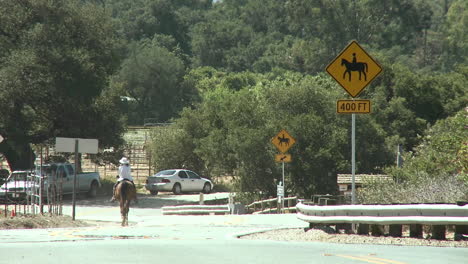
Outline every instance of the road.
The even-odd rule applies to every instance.
[[[169,263],[173,264],[190,263],[316,263],[335,264],[346,263],[351,264],[358,263],[395,264],[466,263],[468,248],[407,247],[401,246],[336,244],[313,242],[295,242],[237,239],[240,235],[264,230],[280,228],[305,228],[307,224],[297,219],[294,214],[278,215],[221,215],[199,216],[161,216],[160,204],[173,204],[182,203],[183,199],[197,199],[196,195],[185,198],[181,196],[174,198],[162,197],[146,197],[140,201],[139,207],[133,207],[130,211],[130,227],[121,228],[119,224],[120,214],[116,203],[111,205],[106,202],[90,205],[87,200],[78,201],[76,211],[77,219],[91,221],[95,226],[80,228],[44,229],[26,230],[0,230],[0,263],[69,263]],[[64,210],[65,214],[71,213],[71,206],[65,205]],[[151,203],[156,206],[150,208]]]

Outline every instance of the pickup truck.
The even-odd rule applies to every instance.
[[[56,188],[57,190],[61,188],[61,194],[69,194],[73,193],[74,177],[75,165],[68,163],[52,163],[50,164],[44,164],[41,166],[36,166],[35,171],[35,176],[43,176],[44,180],[44,189]],[[99,172],[84,172],[80,173],[77,173],[76,193],[87,193],[89,197],[96,197],[98,188],[101,188],[100,177]]]

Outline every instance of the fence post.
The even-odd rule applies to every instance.
[[[371,225],[371,232],[372,236],[382,236],[384,235],[383,226],[381,225]]]
[[[360,235],[368,235],[369,233],[369,224],[359,224],[358,226],[357,233]]]
[[[422,225],[420,224],[411,224],[410,227],[410,237],[415,238],[421,238],[422,236]]]
[[[203,192],[200,192],[199,197],[199,204],[202,205],[204,204],[204,196]]]
[[[433,225],[432,228],[432,238],[434,239],[441,240],[445,240],[446,238],[446,229],[445,225]]]
[[[396,224],[393,224],[389,225],[389,235],[393,237],[401,237],[402,235],[402,225]]]
[[[456,225],[455,228],[454,240],[458,241],[463,239],[464,235],[467,236],[468,234],[468,225]]]

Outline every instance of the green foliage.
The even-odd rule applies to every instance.
[[[122,62],[120,72],[114,77],[112,87],[124,93],[136,102],[136,112],[130,112],[129,123],[134,125],[143,124],[143,118],[155,118],[162,122],[166,121],[182,108],[184,97],[184,92],[181,84],[185,69],[182,60],[175,55],[177,54],[160,45],[161,38],[156,36],[152,40],[144,39],[132,45],[129,57]],[[166,42],[162,43],[168,45],[166,37]]]
[[[118,121],[118,113],[104,112],[96,102],[107,84],[108,77],[115,69],[118,62],[115,51],[117,41],[112,22],[105,10],[89,3],[82,3],[75,1],[39,0],[37,1],[2,1],[0,7],[2,24],[0,32],[0,100],[2,111],[0,118],[0,133],[7,139],[0,146],[0,152],[4,153],[13,169],[30,167],[34,158],[29,143],[42,143],[57,136],[103,139],[100,147],[106,147],[117,143],[122,127]],[[116,140],[106,139],[112,134]],[[100,126],[111,122],[113,126]]]
[[[405,164],[403,168],[398,169],[396,168],[391,171],[399,178],[404,179],[409,179],[415,177],[427,177],[436,178],[445,175],[452,175],[456,177],[465,178],[468,171],[468,165],[466,153],[466,147],[468,136],[468,131],[466,128],[466,121],[468,116],[465,110],[461,110],[454,116],[447,119],[438,121],[435,125],[428,130],[420,145],[414,149],[414,153],[408,153],[405,157]]]
[[[202,101],[193,109],[184,109],[180,118],[175,120],[174,128],[180,129],[175,135],[165,136],[166,141],[157,143],[155,153],[166,153],[168,157],[152,159],[157,167],[180,166],[184,164],[195,167],[209,177],[216,178],[223,175],[235,175],[234,182],[237,190],[248,192],[261,192],[266,196],[276,193],[276,186],[282,178],[280,165],[274,162],[275,149],[269,140],[284,127],[295,137],[298,143],[290,150],[294,161],[286,166],[288,191],[307,196],[316,193],[331,193],[335,191],[336,173],[348,168],[347,160],[349,156],[343,156],[349,148],[348,136],[349,123],[345,117],[336,115],[334,101],[341,93],[330,79],[322,76],[313,77],[282,71],[267,75],[247,73],[222,74],[204,71],[206,76],[212,76],[201,80],[200,85],[207,83],[216,85],[202,94]],[[374,124],[379,133],[367,127],[368,134],[363,134],[362,138],[371,137],[376,140],[368,142],[362,153],[363,161],[369,156],[369,164],[362,163],[363,170],[375,169],[376,164],[382,168],[388,161],[389,152],[380,148],[386,134]]]
[[[156,168],[188,167],[215,178],[224,174],[234,175],[237,189],[267,196],[275,193],[275,186],[281,178],[281,167],[272,160],[276,151],[269,140],[281,129],[286,129],[299,141],[290,151],[294,161],[286,165],[287,191],[302,195],[335,191],[336,173],[350,171],[350,117],[335,114],[335,100],[347,98],[347,94],[328,76],[324,76],[324,67],[354,38],[383,66],[384,71],[359,97],[372,100],[372,115],[357,115],[357,172],[381,173],[384,168],[393,165],[396,146],[401,144],[405,151],[415,151],[413,170],[394,172],[408,180],[414,171],[431,171],[443,177],[463,168],[466,145],[455,145],[448,139],[435,150],[429,151],[417,146],[422,142],[427,145],[426,130],[465,107],[468,99],[467,76],[467,2],[462,0],[441,1],[331,0],[311,1],[241,0],[89,0],[83,1],[25,0],[20,1],[2,1],[0,5],[0,99],[0,133],[6,140],[0,144],[0,150],[17,168],[31,165],[34,160],[29,143],[48,143],[56,136],[99,138],[101,147],[114,147],[114,154],[100,154],[93,158],[99,163],[106,162],[122,151],[122,124],[141,124],[145,117],[157,118],[161,122],[173,120],[174,126],[155,129],[151,148]],[[442,165],[452,157],[451,165]],[[466,173],[459,173],[459,178],[466,178]]]
[[[405,157],[404,165],[402,168],[392,167],[388,169],[388,173],[394,177],[395,182],[388,182],[368,183],[363,186],[359,193],[360,201],[366,203],[411,203],[418,202],[422,203],[435,202],[439,202],[452,203],[461,200],[468,200],[468,154],[467,147],[468,131],[466,128],[466,121],[468,117],[466,110],[462,110],[454,116],[447,119],[439,121],[432,127],[427,132],[423,139],[421,144],[416,148],[414,153],[408,153]]]

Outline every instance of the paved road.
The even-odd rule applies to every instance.
[[[396,264],[467,263],[468,249],[452,248],[418,247],[363,245],[345,245],[311,242],[291,242],[236,239],[242,234],[277,228],[302,228],[308,226],[293,215],[227,215],[205,216],[162,216],[159,205],[149,209],[148,199],[141,202],[141,208],[132,208],[130,212],[130,226],[123,228],[119,226],[120,215],[117,205],[110,205],[105,202],[97,206],[84,205],[87,201],[81,199],[77,208],[77,219],[93,221],[99,225],[83,228],[43,229],[31,230],[0,230],[0,263],[62,263],[66,260],[66,264],[83,263],[165,263],[177,264],[188,263],[323,263],[329,264],[354,263]],[[159,198],[149,197],[153,204],[163,203]],[[68,205],[63,210],[68,214],[72,209]],[[180,202],[169,198],[171,204]]]

